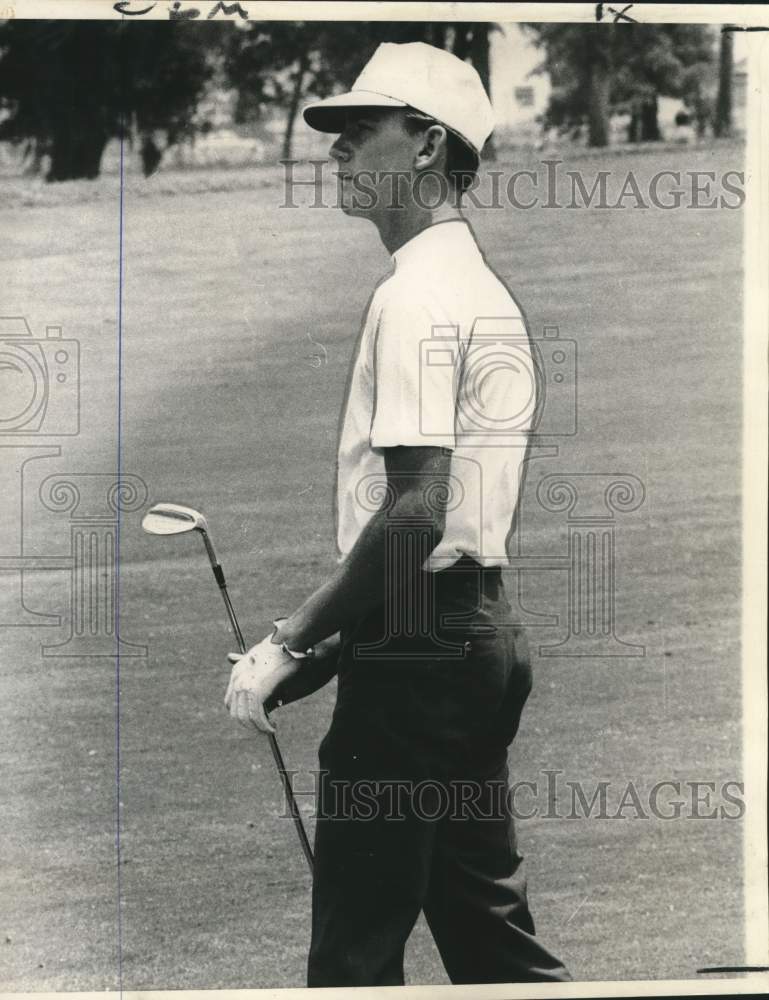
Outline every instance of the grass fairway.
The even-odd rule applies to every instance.
[[[390,263],[371,226],[332,210],[281,209],[281,181],[272,172],[201,177],[168,178],[129,184],[124,203],[122,354],[118,353],[119,193],[115,177],[24,195],[0,188],[2,314],[26,316],[37,337],[52,322],[81,343],[81,434],[49,439],[62,453],[29,463],[24,472],[24,551],[63,556],[69,552],[69,516],[42,507],[37,488],[52,473],[114,473],[119,468],[145,481],[149,500],[188,503],[207,512],[246,635],[255,640],[323,580],[334,561],[331,503],[337,424],[352,350],[370,291]],[[147,645],[147,657],[121,657],[118,683],[115,659],[42,657],[40,645],[65,639],[67,628],[2,628],[0,828],[3,855],[0,984],[12,991],[302,986],[309,931],[310,880],[290,822],[281,816],[280,788],[266,744],[230,723],[221,706],[233,641],[198,538],[149,539],[133,512],[122,517],[120,536],[120,628],[124,641]],[[535,687],[510,759],[515,780],[543,782],[545,769],[591,789],[607,781],[612,814],[628,781],[644,796],[659,781],[741,781],[740,605],[741,253],[742,210],[552,210],[468,212],[490,262],[516,292],[536,335],[548,324],[578,343],[579,435],[559,441],[559,456],[532,461],[522,512],[524,554],[567,552],[566,515],[546,512],[536,501],[536,485],[546,473],[630,473],[642,479],[647,499],[637,511],[616,517],[617,635],[647,648],[644,658],[535,658]],[[538,930],[579,979],[690,978],[702,966],[742,961],[742,825],[737,819],[693,819],[690,792],[679,819],[569,818],[566,785],[559,818],[548,818],[542,793],[540,815],[518,823]],[[741,170],[742,148],[722,147],[579,160],[588,185],[596,170],[635,171],[643,188],[658,170]],[[276,716],[288,766],[309,773],[333,706],[333,686]],[[525,605],[560,616],[560,625],[536,630],[533,647],[565,637],[567,574],[545,570],[522,576]],[[68,616],[69,574],[39,570],[26,576],[27,607]],[[411,984],[447,981],[431,940],[421,923],[408,947],[407,972]],[[1,448],[5,494],[19,496],[18,455]],[[9,556],[19,517],[18,500],[4,505],[0,530]],[[328,362],[317,367],[312,340],[323,345]],[[123,419],[118,442],[118,363]]]

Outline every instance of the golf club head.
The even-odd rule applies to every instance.
[[[168,503],[160,503],[153,506],[145,515],[142,521],[142,530],[155,535],[173,535],[198,530],[206,534],[208,530],[207,521],[201,513],[189,507]]]

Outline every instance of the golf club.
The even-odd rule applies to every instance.
[[[153,535],[174,535],[197,530],[202,536],[211,566],[222,596],[241,653],[245,653],[247,648],[228,593],[223,569],[217,559],[206,518],[199,512],[189,507],[168,503],[155,504],[142,519],[142,529]],[[313,857],[311,847],[295,799],[276,736],[268,733],[269,743],[283,786],[302,849],[312,872],[313,868]]]

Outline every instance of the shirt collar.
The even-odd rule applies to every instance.
[[[466,246],[469,240],[475,246],[475,241],[469,223],[464,218],[457,218],[431,224],[405,243],[391,255],[397,269],[413,261],[425,262],[431,259],[439,250],[452,252],[460,246]]]

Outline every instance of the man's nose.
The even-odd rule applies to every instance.
[[[341,143],[339,138],[331,145],[329,152],[329,157],[339,162],[344,162],[349,159],[349,152]]]

